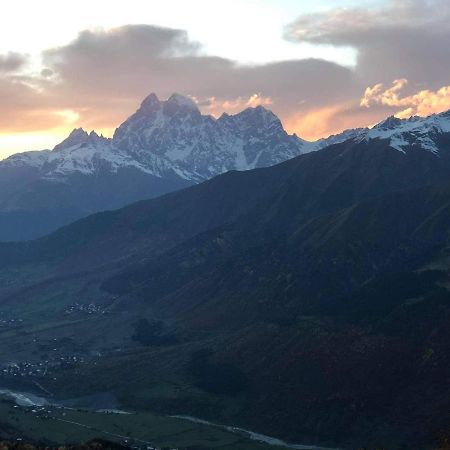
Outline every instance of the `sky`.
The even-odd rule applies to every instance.
[[[287,130],[311,141],[353,127],[371,126],[391,114],[401,117],[425,115],[450,109],[450,2],[443,0],[148,0],[109,1],[105,0],[4,0],[1,5],[0,24],[0,159],[18,151],[51,148],[77,126],[110,136],[118,125],[137,108],[144,97],[154,91],[162,100],[176,92],[192,97],[205,114],[235,113],[247,107],[261,104],[276,112]]]

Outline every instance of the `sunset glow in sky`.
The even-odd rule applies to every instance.
[[[123,1],[89,0],[66,1],[48,0],[5,0],[0,18],[0,159],[18,151],[51,148],[75,127],[96,130],[107,135],[138,107],[141,100],[152,91],[164,99],[175,91],[194,98],[203,112],[217,116],[224,112],[234,113],[246,107],[261,104],[273,110],[282,120],[287,130],[307,139],[316,139],[351,127],[370,126],[391,113],[404,118],[414,114],[425,115],[450,109],[450,55],[446,44],[450,38],[450,3],[446,0],[190,0],[131,0]]]

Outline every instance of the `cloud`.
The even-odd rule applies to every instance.
[[[366,80],[367,84],[384,83],[390,82],[394,79],[406,78],[413,83],[430,85],[434,88],[444,85],[450,71],[450,60],[448,56],[448,43],[450,39],[450,2],[446,0],[390,0],[385,6],[377,8],[341,8],[321,13],[302,16],[286,28],[286,37],[292,41],[352,47],[357,50],[357,63],[356,70],[359,76]]]
[[[372,87],[368,87],[360,101],[360,105],[369,108],[374,105],[385,105],[391,107],[397,107],[404,108],[396,113],[397,118],[405,118],[414,115],[425,116],[450,109],[450,86],[445,86],[435,91],[427,90],[422,90],[411,95],[403,96],[400,95],[401,91],[408,85],[408,79],[400,79],[394,81],[391,88],[385,89],[383,84],[377,84]]]
[[[279,115],[288,130],[306,138],[318,138],[351,127],[372,125],[389,114],[426,114],[447,108],[450,62],[448,47],[450,40],[450,3],[446,0],[387,0],[382,7],[361,9],[355,8],[339,9],[301,16],[286,28],[286,37],[294,42],[353,48],[357,55],[355,67],[348,67],[318,59],[294,60],[255,65],[241,65],[229,59],[208,55],[199,43],[191,40],[185,31],[145,25],[131,25],[110,29],[97,29],[81,32],[73,41],[59,47],[46,50],[42,56],[42,71],[26,74],[27,58],[16,54],[0,55],[0,130],[10,132],[53,129],[75,125],[104,132],[117,125],[136,109],[141,100],[151,92],[156,92],[160,98],[167,98],[174,91],[193,97],[204,113],[219,115],[223,112],[234,113],[248,106],[265,105]]]
[[[24,67],[28,61],[27,56],[17,53],[11,52],[7,54],[0,55],[0,74],[5,74],[15,72]]]
[[[344,125],[342,122],[337,122],[335,118],[341,116],[342,111],[346,109],[346,105],[337,104],[311,110],[306,113],[295,113],[285,121],[285,127],[291,132],[295,132],[298,130],[307,130],[307,132],[302,135],[310,139],[315,140],[327,135],[334,134],[346,128],[354,127],[353,123]]]
[[[45,51],[42,56],[42,68],[36,73],[16,73],[0,74],[0,133],[15,133],[46,130],[52,133],[74,126],[81,126],[108,134],[135,110],[144,97],[155,91],[160,98],[166,98],[176,91],[193,97],[203,112],[217,116],[224,112],[235,113],[247,107],[262,105],[270,108],[287,124],[293,115],[308,115],[317,109],[324,108],[331,103],[342,103],[366,87],[356,79],[352,70],[331,62],[315,59],[288,61],[257,65],[240,65],[231,60],[207,55],[199,44],[190,40],[184,31],[145,25],[133,25],[107,30],[102,29],[83,32],[69,44]],[[299,120],[300,127],[295,130],[302,136],[313,137]],[[8,67],[20,67],[9,62]]]
[[[400,79],[394,81],[392,87],[383,91],[383,84],[379,83],[371,87],[366,88],[364,95],[360,102],[360,106],[363,106],[368,108],[373,104],[380,104],[390,106],[401,106],[404,99],[401,100],[397,94],[408,84],[408,79]]]
[[[218,99],[214,96],[208,98],[202,99],[192,96],[191,97],[197,105],[200,108],[205,112],[217,117],[218,116],[225,112],[231,114],[239,112],[246,108],[261,106],[269,107],[273,105],[273,101],[270,97],[266,97],[258,93],[259,94],[254,94],[248,97],[237,97],[233,99],[225,100]]]
[[[60,110],[59,102],[56,98],[52,99],[45,91],[48,84],[40,75],[27,74],[29,59],[26,55],[15,53],[0,55],[0,133],[5,141],[5,136],[24,131],[33,133],[44,130],[55,129],[68,122],[68,114]]]
[[[305,42],[320,45],[331,45],[337,47],[349,47],[355,49],[357,53],[354,77],[368,86],[361,100],[364,89],[361,90],[356,101],[357,83],[352,99],[350,96],[342,107],[336,107],[331,103],[329,107],[317,109],[309,118],[301,118],[300,123],[314,124],[316,119],[330,124],[345,123],[350,116],[357,123],[362,123],[361,119],[369,121],[364,125],[370,125],[382,119],[385,115],[395,113],[399,116],[406,117],[414,114],[425,115],[449,109],[448,90],[450,67],[450,60],[448,56],[448,42],[450,42],[450,2],[446,0],[390,0],[379,8],[339,8],[319,13],[304,15],[285,28],[286,39],[301,43]],[[395,80],[390,88],[383,88]],[[323,127],[316,125],[316,130]]]
[[[269,97],[265,97],[260,94],[252,94],[245,104],[245,107],[267,106],[269,106],[273,104],[273,100]]]
[[[355,82],[360,90],[365,87],[355,79],[352,70],[327,61],[312,59],[248,66],[240,65],[228,59],[205,55],[202,48],[198,43],[190,41],[184,31],[142,25],[138,26],[126,26],[110,30],[83,31],[71,44],[46,51],[43,56],[44,70],[48,82],[53,81],[53,85],[46,88],[47,97],[58,98],[60,109],[76,111],[80,116],[80,124],[90,128],[103,128],[118,123],[135,110],[142,98],[154,91],[162,98],[170,96],[172,92],[177,91],[195,98],[199,106],[204,112],[217,115],[223,112],[236,112],[246,107],[260,105],[270,106],[283,120],[295,112],[307,111],[327,104],[331,101],[339,101],[354,91]]]
[[[24,80],[19,77],[4,77],[0,76],[0,97],[2,100],[0,104],[0,129],[1,133],[6,133],[24,130],[27,131],[33,131],[51,127],[59,121],[57,119],[48,120],[52,115],[51,106],[47,111],[46,100]]]

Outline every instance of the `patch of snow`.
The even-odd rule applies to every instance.
[[[399,119],[391,117],[367,131],[366,140],[377,139],[390,139],[390,143],[391,147],[404,153],[413,146],[417,146],[436,155],[439,155],[439,149],[437,143],[437,136],[450,132],[450,116],[448,112],[440,114],[434,114],[425,118],[414,116],[408,119]]]

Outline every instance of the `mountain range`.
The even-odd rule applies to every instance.
[[[76,351],[84,355],[85,362],[56,370],[37,380],[48,391],[63,399],[109,392],[127,409],[150,409],[162,414],[188,415],[239,426],[294,441],[343,448],[427,448],[450,428],[450,183],[450,113],[423,118],[399,119],[391,117],[370,129],[351,130],[313,145],[302,142],[303,154],[272,166],[243,171],[232,170],[200,183],[200,164],[189,176],[193,186],[116,210],[94,214],[35,241],[0,244],[0,309],[22,319],[17,332],[3,331],[8,338],[0,340],[1,362],[49,358],[48,353]],[[166,159],[174,147],[164,144],[173,134],[141,133],[136,116],[107,145],[132,151],[136,162],[151,141]],[[66,314],[79,304],[94,304],[102,314]],[[143,103],[151,109],[168,107],[152,96]],[[193,111],[193,105],[177,98],[183,110]],[[240,114],[271,114],[260,108]],[[285,134],[287,146],[299,139]],[[176,167],[186,176],[188,168],[180,163]]]
[[[393,148],[403,152],[405,148],[416,147],[438,154],[440,144],[450,131],[450,120],[447,113],[426,118],[414,117],[406,121],[390,118],[371,129],[354,129],[314,142],[308,142],[285,132],[280,121],[273,113],[261,106],[247,109],[236,115],[224,114],[217,119],[201,114],[195,103],[189,98],[174,93],[167,101],[161,101],[152,93],[142,103],[139,109],[117,129],[111,139],[78,128],[52,150],[34,151],[16,154],[0,162],[0,241],[24,240],[39,237],[75,220],[99,211],[119,208],[135,201],[151,198],[201,182],[231,170],[245,170],[271,166],[300,155],[348,140],[389,140]]]
[[[202,115],[193,101],[176,93],[166,101],[159,101],[155,94],[151,94],[142,103],[139,109],[116,130],[112,139],[107,139],[92,132],[88,134],[82,129],[76,129],[52,150],[16,154],[0,162],[0,240],[20,240],[38,237],[74,220],[98,211],[117,208],[138,200],[150,198],[200,182],[230,170],[246,170],[275,164],[305,152],[309,144],[295,136],[287,135],[276,115],[261,107],[249,108],[233,116],[225,114],[218,119]]]

